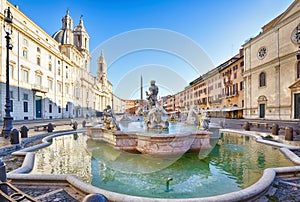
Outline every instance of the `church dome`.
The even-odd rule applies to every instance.
[[[67,40],[65,40],[67,36],[65,35],[67,35],[65,31],[66,30],[62,30],[62,29],[60,30],[55,33],[54,33],[52,37],[59,43],[63,45],[64,43],[65,45],[65,41]]]
[[[73,44],[73,33],[72,29],[73,25],[73,21],[69,14],[69,9],[68,11],[67,9],[66,14],[62,19],[62,28],[58,31],[55,33],[54,33],[52,37],[59,43],[62,45],[65,44]]]

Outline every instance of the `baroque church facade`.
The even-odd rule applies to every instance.
[[[62,20],[62,27],[52,37],[30,19],[15,6],[4,0],[0,0],[0,9],[1,27],[3,27],[4,21],[4,10],[9,6],[13,17],[13,32],[11,36],[11,43],[14,47],[10,52],[9,64],[10,88],[11,114],[14,120],[50,119],[63,118],[91,117],[96,115],[100,112],[108,105],[112,105],[113,96],[112,91],[112,85],[107,79],[106,62],[102,51],[98,59],[98,68],[97,75],[93,76],[90,71],[89,36],[84,26],[84,22],[81,16],[79,20],[79,24],[74,27],[72,19],[68,10]],[[0,51],[1,56],[0,71],[0,104],[1,108],[0,115],[1,120],[5,114],[4,108],[6,93],[5,89],[6,73],[6,50],[5,31],[1,28],[0,35],[1,46]]]
[[[279,119],[286,120],[300,119],[300,0],[295,0],[283,13],[264,26],[261,33],[247,42],[243,46],[245,53],[244,57],[245,65],[244,79],[245,83],[245,94],[244,98],[245,102],[244,113],[245,118]]]

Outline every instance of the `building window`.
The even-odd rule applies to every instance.
[[[53,90],[53,80],[49,79],[48,82],[48,86],[49,90]]]
[[[36,75],[36,85],[37,87],[41,87],[41,83],[42,79],[40,75]]]
[[[28,97],[29,97],[27,93],[24,93],[23,96],[23,100],[29,100]]]
[[[10,79],[14,79],[14,66],[10,64],[9,67],[9,77]]]
[[[10,106],[11,104],[10,112],[13,112],[13,100],[10,100]]]
[[[66,111],[68,111],[68,104],[66,104]]]
[[[14,95],[13,91],[10,91],[10,98],[14,98]]]
[[[68,66],[66,66],[66,79],[68,79]]]
[[[300,60],[297,65],[297,78],[300,78]]]
[[[41,65],[40,56],[37,56],[37,65],[41,66],[39,65]]]
[[[242,80],[240,83],[240,90],[241,92],[244,88],[244,82]]]
[[[69,94],[69,85],[66,85],[65,90],[66,90],[66,94]]]
[[[59,66],[58,68],[58,74],[60,77],[61,74],[61,70]]]
[[[233,93],[235,96],[238,92],[238,83],[235,83],[233,86]]]
[[[62,84],[60,83],[59,82],[57,86],[57,90],[60,94],[62,91]]]
[[[23,102],[23,110],[24,112],[28,112],[28,102]]]
[[[48,68],[49,71],[52,71],[52,65],[53,64],[49,63]]]
[[[28,44],[28,42],[26,38],[23,38],[23,45],[27,46]]]
[[[260,73],[259,78],[259,86],[261,87],[266,86],[266,76],[265,72],[261,72],[263,73]]]
[[[24,49],[22,54],[25,59],[27,59],[28,52],[26,52],[28,51]]]
[[[22,72],[22,81],[26,83],[28,83],[29,79],[28,77],[29,75],[27,70],[23,69],[21,70]]]
[[[80,95],[79,93],[80,91],[79,85],[78,83],[75,87],[74,92],[75,97],[78,99]]]
[[[49,104],[49,113],[52,113],[52,104]]]
[[[59,105],[58,109],[58,113],[61,113],[61,107]]]
[[[41,50],[38,46],[37,48],[37,52],[40,53],[41,51]]]

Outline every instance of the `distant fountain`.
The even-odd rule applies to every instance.
[[[198,111],[197,113],[196,109],[192,108],[194,109],[189,110],[185,123],[189,125],[193,125],[198,124]]]
[[[199,116],[198,127],[198,129],[203,130],[207,130],[209,128],[210,118],[209,119],[208,115],[206,111],[201,111],[198,116]]]
[[[189,110],[185,124],[190,125],[198,125],[198,129],[203,130],[207,130],[209,127],[210,119],[206,111],[199,111],[199,113],[196,109],[193,109]]]
[[[128,113],[125,112],[122,116],[119,121],[132,121],[128,114]]]

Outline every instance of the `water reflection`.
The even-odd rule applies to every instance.
[[[76,175],[82,180],[102,188],[116,192],[142,196],[172,198],[181,197],[201,197],[221,194],[239,190],[248,186],[256,182],[261,176],[263,169],[270,167],[287,166],[293,165],[276,149],[266,145],[258,144],[254,138],[238,135],[224,133],[221,136],[220,144],[215,144],[219,141],[216,138],[211,140],[212,150],[204,150],[197,153],[186,153],[182,157],[175,159],[161,159],[133,153],[118,151],[106,143],[88,139],[85,134],[69,135],[53,138],[52,145],[37,152],[36,157],[36,162],[32,173],[63,174],[67,173]],[[166,181],[169,177],[173,179],[170,183],[170,191],[166,193]]]

